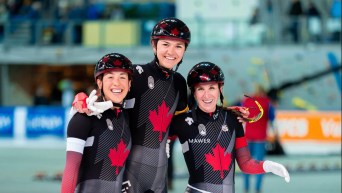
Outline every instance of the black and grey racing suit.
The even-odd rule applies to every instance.
[[[149,192],[162,193],[167,192],[166,183],[167,163],[167,158],[165,150],[167,140],[169,132],[169,126],[173,116],[176,111],[181,111],[187,108],[187,93],[186,82],[183,76],[176,72],[167,72],[161,69],[155,61],[142,65],[134,65],[133,83],[127,99],[135,98],[135,103],[134,108],[129,110],[129,118],[132,137],[132,145],[131,152],[127,161],[125,180],[129,180],[131,187],[124,187],[128,193],[140,193]]]
[[[234,184],[235,162],[238,148],[244,153],[247,149],[247,143],[244,134],[242,124],[238,122],[236,115],[231,112],[218,107],[214,113],[206,113],[197,108],[182,114],[175,116],[170,127],[170,136],[177,135],[181,144],[184,157],[188,169],[189,175],[188,185],[185,191],[187,193],[235,193]],[[241,165],[248,164],[249,159],[245,159],[247,162],[242,163],[239,159]],[[239,156],[243,158],[250,158],[250,156]],[[255,166],[250,164],[248,165]]]

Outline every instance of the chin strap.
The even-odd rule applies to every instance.
[[[173,73],[173,72],[172,68],[171,70],[164,67],[160,65],[158,60],[156,57],[155,61],[157,68],[158,68],[163,72],[167,79],[172,73]]]
[[[179,67],[182,62],[182,59],[177,65],[175,71],[174,69],[175,73],[177,71]]]

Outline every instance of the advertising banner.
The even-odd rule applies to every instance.
[[[333,143],[341,144],[341,112],[327,112],[321,111],[317,112],[299,111],[279,111],[276,116],[276,123],[278,130],[279,136],[283,142],[292,142],[297,141],[306,142]]]
[[[0,110],[0,138],[13,138],[14,134],[14,112],[15,108],[13,107],[1,107]]]
[[[32,108],[27,108],[26,127],[26,137],[29,138],[34,138],[50,136],[61,138],[64,138],[65,123],[66,119],[65,114],[65,108],[61,107],[30,107]]]

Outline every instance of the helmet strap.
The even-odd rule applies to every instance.
[[[222,91],[220,91],[220,100],[223,107],[223,105],[224,97],[222,93]]]
[[[171,77],[169,76],[172,75],[174,71],[171,69],[171,70],[160,65],[157,57],[156,56],[155,54],[155,59],[157,67],[163,72],[166,78],[167,78]]]
[[[191,88],[191,92],[188,99],[188,104],[190,109],[192,109],[192,107],[197,106],[197,103],[194,97],[194,93],[193,88]]]
[[[176,69],[174,71],[176,72],[177,71],[179,67],[182,62],[182,58],[179,63],[176,65]]]

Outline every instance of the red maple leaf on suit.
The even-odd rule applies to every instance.
[[[159,137],[159,141],[162,141],[162,135],[164,131],[165,133],[167,129],[169,124],[170,124],[172,117],[172,113],[168,115],[169,107],[167,107],[165,101],[163,101],[163,102],[159,107],[158,105],[158,110],[154,110],[150,111],[149,118],[153,126],[153,131],[160,132]]]
[[[206,162],[210,164],[213,167],[213,171],[220,171],[220,176],[222,180],[224,177],[224,170],[228,171],[229,167],[231,163],[231,155],[230,153],[226,153],[225,155],[225,149],[218,144],[217,144],[215,148],[212,149],[213,155],[209,152],[210,153],[205,154]]]
[[[114,148],[110,149],[108,156],[110,158],[111,162],[111,166],[116,166],[116,176],[119,172],[119,167],[123,167],[124,164],[129,154],[130,150],[127,150],[126,147],[127,147],[125,143],[121,140],[118,145],[116,150],[116,148]]]

